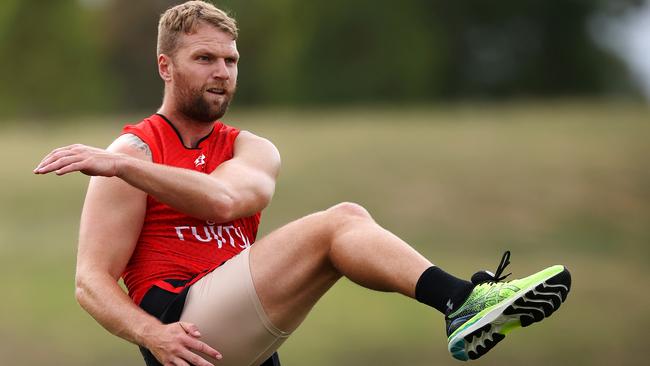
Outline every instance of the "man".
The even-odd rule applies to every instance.
[[[167,10],[160,18],[158,42],[158,71],[165,84],[163,103],[158,112],[136,125],[126,126],[122,134],[105,150],[76,144],[54,150],[35,168],[35,174],[81,172],[91,177],[81,220],[75,294],[82,307],[110,332],[140,346],[147,364],[207,366],[219,360],[220,365],[280,364],[274,353],[320,298],[342,275],[369,289],[398,292],[434,307],[447,317],[448,347],[454,358],[465,360],[481,357],[514,328],[542,320],[556,310],[565,299],[570,287],[570,273],[562,266],[553,266],[524,279],[504,282],[502,274],[510,259],[507,251],[495,274],[477,271],[470,282],[455,277],[438,268],[396,236],[377,225],[363,207],[347,202],[299,219],[254,242],[261,212],[271,201],[280,164],[279,153],[270,141],[219,122],[235,92],[238,68],[237,29],[235,21],[209,3],[190,1]],[[129,290],[128,297],[116,284],[121,276]]]

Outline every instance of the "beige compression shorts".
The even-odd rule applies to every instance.
[[[251,248],[248,248],[191,286],[185,304],[180,320],[196,324],[202,334],[201,340],[217,350],[223,355],[223,360],[217,361],[206,355],[201,356],[218,366],[257,366],[269,358],[287,338],[291,334],[277,328],[271,323],[264,310],[256,293],[252,279],[249,260]]]

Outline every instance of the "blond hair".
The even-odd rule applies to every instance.
[[[177,5],[168,9],[161,15],[158,27],[157,54],[173,55],[177,48],[181,32],[185,34],[192,34],[200,22],[204,22],[215,27],[220,30],[229,34],[236,40],[238,35],[236,20],[228,16],[228,14],[211,4],[204,1],[194,0]]]

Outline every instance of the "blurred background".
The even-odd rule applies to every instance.
[[[322,2],[300,1],[224,0],[215,3],[238,19],[240,30],[238,45],[241,54],[238,96],[223,121],[272,139],[283,155],[283,168],[273,203],[264,213],[260,236],[291,220],[345,200],[364,204],[379,223],[403,238],[443,268],[467,279],[478,269],[495,269],[504,250],[511,249],[513,277],[521,277],[554,263],[566,264],[572,271],[575,285],[562,310],[541,324],[516,333],[476,364],[634,365],[644,363],[650,298],[646,290],[650,275],[650,2],[638,0],[553,1],[333,0]],[[0,151],[3,157],[0,196],[0,274],[4,288],[0,309],[0,358],[3,364],[142,365],[137,347],[108,334],[76,304],[73,294],[78,221],[88,178],[82,175],[35,177],[30,171],[51,149],[76,142],[107,147],[126,123],[134,123],[154,112],[161,102],[162,86],[156,71],[155,46],[158,15],[180,1],[74,0],[3,0],[0,5]],[[443,317],[424,306],[394,294],[374,293],[342,279],[280,350],[284,365],[457,365],[447,353]]]

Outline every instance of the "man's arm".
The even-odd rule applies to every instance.
[[[43,174],[54,171],[59,175],[80,170],[83,174],[111,177],[116,176],[133,186],[155,197],[160,201],[182,212],[195,217],[220,223],[247,216],[259,211],[268,205],[273,195],[280,164],[280,156],[272,142],[242,130],[235,142],[233,158],[223,163],[209,175],[190,170],[156,164],[126,155],[81,145],[74,145],[54,150],[38,166],[34,173]]]
[[[218,352],[198,340],[198,329],[191,323],[177,323],[165,325],[141,309],[122,291],[117,282],[133,252],[143,223],[146,207],[146,193],[133,187],[118,178],[93,177],[90,182],[81,218],[76,278],[76,297],[81,306],[110,332],[129,341],[149,348],[158,359],[165,364],[183,359],[197,365],[207,366],[212,365],[189,350],[195,349],[217,357]],[[142,148],[138,149],[137,142],[128,137],[122,136],[108,148],[107,152],[127,155],[135,159],[150,159]]]

